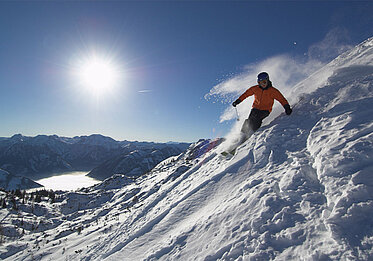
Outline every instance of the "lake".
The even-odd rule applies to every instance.
[[[100,181],[90,177],[86,176],[89,172],[75,171],[73,172],[68,172],[54,175],[54,176],[37,180],[34,180],[38,183],[42,185],[48,190],[50,189],[55,190],[68,190],[68,191],[91,186],[96,184],[100,182]]]

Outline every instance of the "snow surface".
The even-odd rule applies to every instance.
[[[0,247],[0,258],[7,260],[345,260],[369,260],[373,258],[373,139],[373,37],[339,57],[296,86],[298,101],[291,116],[281,115],[253,135],[240,147],[233,158],[223,157],[220,153],[224,146],[221,139],[210,141],[202,140],[191,146],[187,152],[162,162],[145,176],[132,181],[122,175],[116,175],[90,188],[63,194],[61,202],[43,207],[47,213],[40,217],[50,216],[49,227],[42,231],[29,232],[15,241],[9,240]]]
[[[30,179],[23,177],[13,175],[8,172],[4,170],[0,169],[0,188],[2,188],[9,191],[19,189],[29,189],[41,187],[42,186],[38,183]]]

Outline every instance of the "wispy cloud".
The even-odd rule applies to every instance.
[[[323,40],[310,46],[308,52],[308,57],[311,59],[316,59],[325,62],[327,62],[353,47],[349,44],[350,38],[348,31],[344,28],[336,27],[329,31],[326,35]]]
[[[145,90],[140,90],[137,92],[142,93],[149,93],[153,91],[149,89],[143,89]]]

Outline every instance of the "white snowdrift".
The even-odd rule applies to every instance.
[[[135,181],[123,180],[118,176],[78,193],[70,193],[61,205],[60,225],[49,231],[37,248],[26,244],[35,234],[27,235],[16,243],[6,243],[1,249],[18,249],[6,260],[30,260],[34,259],[71,260],[368,260],[373,256],[373,131],[373,39],[369,39],[349,52],[342,55],[296,87],[298,94],[303,92],[291,116],[282,115],[257,132],[239,148],[233,159],[226,159],[219,154],[219,140],[212,142],[201,141],[190,148],[188,153],[164,161],[146,176]],[[84,229],[77,232],[66,228],[84,224]],[[80,199],[85,201],[76,210]]]

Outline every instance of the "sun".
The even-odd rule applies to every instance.
[[[118,86],[120,81],[121,75],[117,65],[110,59],[97,56],[98,55],[92,55],[81,61],[80,61],[75,73],[77,76],[80,86],[84,87],[87,91],[97,96],[105,94],[112,91],[116,87]]]

